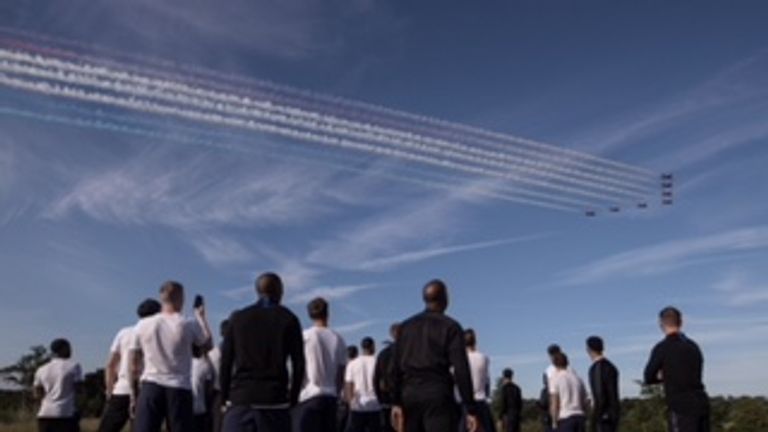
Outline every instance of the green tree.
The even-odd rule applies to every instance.
[[[19,360],[11,365],[0,368],[0,377],[2,377],[2,381],[14,388],[19,390],[22,411],[28,411],[33,397],[33,392],[34,376],[37,369],[50,360],[50,355],[45,347],[37,345],[30,348],[30,352],[21,356]]]

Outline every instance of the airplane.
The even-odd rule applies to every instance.
[[[664,180],[668,180],[670,181],[674,179],[673,174],[669,173],[665,173],[661,175],[661,179]]]
[[[673,195],[671,191],[663,191],[662,193],[662,197],[667,198],[672,198]]]
[[[673,183],[671,182],[662,182],[661,186],[663,187],[661,188],[671,188],[673,187]]]
[[[643,209],[648,207],[648,204],[644,202],[641,202],[637,204],[637,207]]]
[[[587,210],[585,213],[586,216],[589,217],[594,217],[596,216],[596,212],[593,210]]]
[[[616,206],[610,207],[609,211],[616,213],[620,211],[620,207]]]
[[[673,200],[671,199],[664,199],[663,201],[662,199],[662,204],[665,205],[671,205],[673,204]]]

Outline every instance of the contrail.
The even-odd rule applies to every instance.
[[[164,134],[141,128],[137,128],[110,122],[85,118],[70,117],[52,114],[42,114],[35,112],[8,107],[0,106],[0,114],[9,115],[77,127],[105,130],[112,132],[187,144],[199,145],[226,150],[255,154],[263,154],[251,149],[223,144],[214,141],[182,136],[177,134]],[[580,207],[560,205],[553,203],[514,195],[495,192],[484,188],[477,188],[472,190],[473,194],[516,203],[569,212],[582,212]],[[445,182],[394,174],[379,173],[375,175],[395,180],[435,188],[450,190],[455,190],[455,185]],[[358,168],[345,164],[322,161],[314,158],[291,154],[290,159],[300,159],[304,162],[331,166],[342,170],[366,174],[371,172],[364,168]],[[285,157],[284,152],[275,152],[274,156]]]
[[[368,124],[362,124],[314,112],[309,112],[291,107],[287,107],[230,94],[225,94],[188,86],[182,83],[163,81],[99,67],[77,65],[55,59],[47,59],[20,53],[14,53],[0,50],[0,57],[62,71],[73,72],[68,76],[48,70],[44,71],[25,65],[20,66],[6,65],[7,72],[23,73],[41,78],[56,79],[71,83],[114,90],[114,88],[146,97],[180,103],[184,103],[233,115],[248,116],[275,121],[275,118],[264,117],[273,114],[283,116],[281,122],[296,126],[292,121],[307,121],[338,128],[335,132],[352,138],[371,140],[381,143],[408,146],[413,149],[455,158],[468,162],[579,184],[587,188],[600,189],[606,192],[638,198],[643,198],[649,189],[561,167],[499,153],[490,153],[477,148]],[[548,171],[554,168],[570,175],[586,176],[598,181],[619,183],[625,185],[624,189],[597,183],[592,183]],[[531,167],[499,162],[498,158],[507,159]],[[134,88],[119,88],[120,84],[138,86]],[[96,77],[101,77],[111,81],[100,83]],[[188,100],[177,100],[189,96]]]
[[[610,160],[521,138],[495,133],[477,128],[395,110],[370,104],[315,93],[263,81],[255,80],[237,75],[225,74],[204,68],[181,65],[184,70],[216,79],[219,83],[205,83],[217,88],[227,88],[241,94],[244,89],[220,83],[222,82],[247,84],[249,94],[256,88],[268,89],[271,97],[290,98],[293,105],[302,102],[302,98],[309,98],[309,105],[317,108],[318,102],[337,105],[336,111],[345,106],[347,116],[362,117],[361,111],[372,112],[378,123],[389,123],[393,121],[402,129],[408,126],[405,122],[410,121],[416,123],[410,127],[420,130],[429,130],[428,125],[432,125],[432,133],[438,135],[446,135],[445,131],[450,130],[455,134],[462,134],[464,139],[480,145],[490,146],[505,151],[521,152],[525,156],[541,159],[554,159],[561,165],[578,166],[582,169],[610,173],[621,176],[634,175],[636,181],[655,183],[657,179],[653,172]],[[89,51],[100,51],[112,56],[135,59],[142,63],[154,64],[166,69],[170,67],[178,69],[180,65],[174,63],[145,56],[119,53],[91,44],[52,38],[41,34],[0,27],[0,32],[60,45],[66,45],[84,48]],[[102,64],[115,62],[71,53],[55,48],[47,48],[60,54],[82,58],[89,58]],[[194,81],[200,82],[199,78],[163,72],[162,75],[173,77],[184,82]],[[614,171],[592,165],[583,165],[582,158],[595,163],[606,164],[622,171]],[[520,144],[534,147],[534,151],[519,148]],[[502,146],[497,143],[503,140],[512,145]],[[128,67],[134,71],[138,68]],[[161,74],[155,71],[153,75]],[[32,47],[45,50],[46,48]],[[119,67],[126,69],[125,65]]]
[[[218,96],[220,100],[234,100],[243,103],[250,100],[240,100],[238,96],[209,93],[204,90],[189,88],[182,84],[164,82],[135,76],[122,72],[113,72],[106,69],[68,64],[59,60],[51,60],[0,50],[0,57],[12,60],[2,64],[2,69],[18,74],[22,74],[84,86],[94,87],[116,92],[122,92],[137,96],[162,100],[187,106],[193,106],[234,116],[245,116],[289,126],[345,136],[354,139],[376,142],[442,157],[444,162],[447,158],[461,160],[453,166],[464,164],[465,169],[469,167],[468,163],[494,166],[507,170],[548,176],[563,181],[578,184],[590,189],[602,189],[607,191],[601,193],[586,189],[581,189],[524,176],[473,166],[475,173],[505,178],[519,182],[600,199],[611,200],[610,194],[618,195],[641,199],[646,196],[636,192],[605,185],[594,184],[524,167],[506,165],[497,161],[464,154],[454,148],[445,149],[366,131],[351,130],[348,125],[316,114],[309,118],[295,118],[289,109],[288,114],[269,112],[260,108],[247,108],[209,99],[205,97]],[[11,63],[19,60],[40,65],[43,69]],[[188,93],[164,92],[164,88],[173,89],[174,84]],[[197,92],[200,96],[190,96],[187,94]],[[93,76],[100,75],[103,79]]]

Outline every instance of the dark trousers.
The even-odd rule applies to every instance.
[[[405,429],[406,432],[437,432],[456,431],[459,426],[461,415],[461,409],[452,397],[440,400],[404,401],[403,405]]]
[[[126,395],[112,395],[108,400],[100,422],[98,432],[120,432],[124,428],[130,417],[130,396]]]
[[[174,432],[193,431],[193,400],[191,390],[165,387],[151,382],[143,382],[136,405],[136,417],[134,427],[134,432],[159,432],[165,420],[168,428]]]
[[[557,432],[586,432],[586,417],[579,415],[574,415],[558,421],[558,425]]]
[[[37,418],[39,432],[79,432],[79,419],[76,417],[72,417],[68,418]]]
[[[339,402],[337,410],[337,431],[342,432],[346,431],[349,422],[350,414],[350,408],[348,403],[344,402]]]
[[[669,432],[710,432],[710,423],[709,414],[704,414],[696,416],[685,415],[681,415],[671,411],[668,416],[668,428]]]
[[[212,416],[207,413],[203,414],[195,414],[193,420],[193,432],[213,432],[213,427]]]
[[[594,420],[595,430],[597,432],[618,432],[618,420],[614,420],[604,419],[600,420]]]
[[[222,431],[225,432],[291,432],[291,423],[290,414],[288,409],[258,409],[245,406],[236,406],[229,409],[223,418]]]
[[[520,432],[521,428],[521,417],[518,415],[511,415],[507,414],[504,421],[505,427],[504,432]],[[493,431],[493,429],[490,430]]]
[[[338,398],[334,396],[317,396],[300,403],[296,408],[295,415],[294,432],[337,432],[337,418]]]
[[[346,429],[346,432],[382,432],[380,411],[363,412],[365,411],[351,411],[350,413],[349,422]]]
[[[484,431],[495,431],[493,416],[490,407],[487,402],[481,401],[476,402],[476,409],[477,419],[479,423],[480,428]],[[461,424],[460,429],[462,432],[467,430],[466,421],[466,413],[464,413]]]
[[[380,412],[381,422],[383,432],[395,432],[395,431],[392,425],[391,415],[392,409],[388,406],[382,408]]]

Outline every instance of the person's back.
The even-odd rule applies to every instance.
[[[590,336],[586,342],[588,355],[593,362],[589,370],[589,382],[592,395],[592,429],[598,432],[615,432],[618,428],[621,408],[619,394],[619,372],[615,365],[603,356],[604,344],[602,338],[595,336]]]
[[[39,430],[43,432],[50,431],[67,431],[78,430],[78,415],[76,401],[76,388],[82,380],[82,371],[80,365],[71,358],[71,347],[68,341],[60,338],[51,343],[51,350],[54,355],[52,359],[36,371],[34,377],[34,386],[41,398],[39,410],[37,414]]]
[[[660,323],[666,337],[654,347],[644,374],[646,384],[663,383],[669,412],[669,427],[670,431],[689,432],[707,432],[709,428],[709,399],[703,383],[703,355],[697,344],[682,333],[682,314],[676,308],[668,307],[660,312]]]
[[[477,428],[476,407],[462,327],[454,320],[444,314],[448,303],[446,286],[439,280],[428,282],[424,289],[423,297],[427,307],[425,311],[410,318],[401,324],[398,339],[394,347],[391,377],[393,384],[396,409],[393,409],[393,422],[403,422],[402,415],[408,431],[451,430],[458,428],[460,411],[454,398],[454,386],[458,387],[460,397],[468,413],[467,423],[470,430]]]
[[[366,337],[361,342],[362,354],[347,365],[345,372],[345,394],[350,406],[351,414],[346,428],[346,432],[377,432],[381,430],[380,405],[377,399],[374,387],[374,374],[376,365],[375,344],[372,338]]]
[[[162,385],[175,388],[191,389],[191,370],[192,348],[193,344],[201,344],[206,340],[202,330],[197,322],[187,319],[179,313],[168,313],[164,312],[142,320],[136,326],[135,331],[139,349],[143,352],[144,370],[142,374],[142,381],[152,382]]]
[[[391,407],[394,401],[392,393],[392,383],[389,375],[392,361],[393,345],[398,338],[400,323],[395,323],[390,326],[390,334],[392,342],[380,351],[376,359],[376,363],[374,375],[374,389],[378,400],[382,407],[381,413],[383,428],[384,432],[390,432],[394,431],[391,422]]]
[[[553,428],[561,432],[586,432],[586,410],[588,406],[588,398],[586,388],[583,382],[569,366],[567,356],[561,352],[553,355],[553,363],[557,369],[550,382],[550,394],[552,399],[550,409],[552,413]]]
[[[503,371],[503,383],[501,389],[501,401],[500,414],[505,426],[504,432],[520,432],[522,410],[523,406],[521,389],[512,381],[513,377],[513,372],[510,368]]]
[[[346,345],[342,337],[332,329],[313,326],[303,332],[306,363],[306,384],[301,393],[300,400],[305,401],[315,396],[322,395],[338,396],[338,369],[346,363]]]

